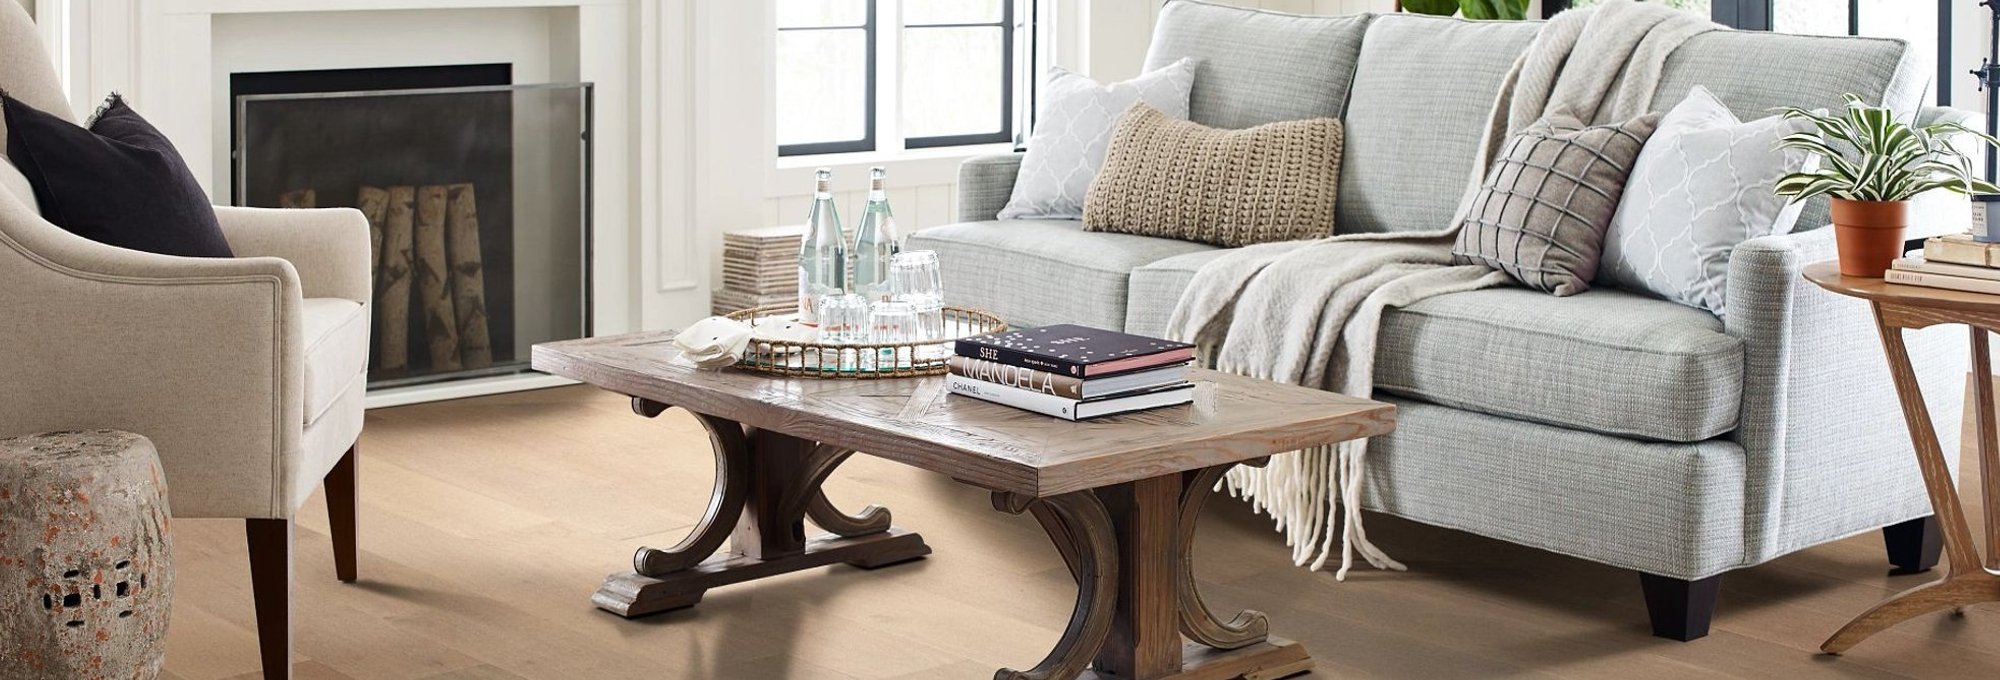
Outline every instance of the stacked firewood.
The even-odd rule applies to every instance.
[[[371,264],[375,275],[376,343],[375,372],[394,376],[410,370],[409,332],[412,323],[421,318],[432,372],[485,368],[492,362],[475,191],[471,183],[442,185],[363,186],[355,204],[370,224]],[[308,208],[317,206],[314,190],[287,191],[280,196],[280,207]],[[422,316],[411,315],[413,284]]]

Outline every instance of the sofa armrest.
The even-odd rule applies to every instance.
[[[217,206],[216,214],[230,246],[238,257],[276,257],[290,262],[297,271],[304,298],[327,297],[345,299],[368,305],[372,298],[371,246],[367,219],[353,208],[308,209],[278,209]]]
[[[1837,257],[1832,228],[1756,238],[1737,246],[1728,265],[1726,330],[1744,345],[1745,373],[1738,427],[1733,435],[1746,453],[1745,555],[1752,564],[1841,536],[1925,514],[1928,508],[1912,457],[1912,449],[1868,302],[1827,292],[1802,277],[1804,266]],[[1953,325],[1905,332],[1905,338],[1945,451],[1956,451],[1966,356],[1966,331]]]
[[[1023,154],[1019,153],[1008,153],[977,156],[963,161],[959,168],[957,189],[958,195],[958,207],[957,222],[973,222],[994,220],[1011,196]]]
[[[7,347],[8,360],[0,363],[0,436],[63,429],[107,427],[140,433],[154,440],[164,465],[176,517],[289,517],[303,499],[295,498],[304,412],[300,282],[292,263],[274,257],[186,258],[131,251],[92,242],[57,229],[9,199],[0,201],[0,311],[9,321],[0,325],[0,347]]]

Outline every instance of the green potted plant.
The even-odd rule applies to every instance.
[[[1401,8],[1409,12],[1441,16],[1449,16],[1462,12],[1466,19],[1486,20],[1497,19],[1512,19],[1516,20],[1525,18],[1529,2],[1525,0],[1402,0]]]
[[[1787,175],[1776,184],[1776,193],[1797,201],[1824,195],[1830,197],[1841,273],[1848,276],[1881,277],[1891,262],[1902,254],[1910,200],[1918,194],[1939,189],[1965,194],[2000,193],[2000,187],[1974,177],[1972,160],[1949,142],[1960,135],[1972,135],[1991,147],[2000,141],[1952,121],[1920,126],[1898,120],[1888,108],[1866,105],[1858,96],[1848,93],[1846,111],[1837,114],[1782,107],[1784,118],[1810,120],[1816,130],[1787,135],[1778,146],[1806,151],[1819,159],[1818,168]]]

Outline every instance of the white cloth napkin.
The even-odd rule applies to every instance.
[[[741,359],[752,337],[752,328],[748,324],[722,317],[709,317],[690,326],[676,335],[673,342],[684,358],[701,368],[713,369],[732,365]]]

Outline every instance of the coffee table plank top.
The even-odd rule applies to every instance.
[[[532,368],[625,394],[856,450],[941,473],[983,488],[1041,497],[1258,458],[1307,447],[1386,434],[1395,429],[1394,405],[1201,369],[1189,373],[1197,387],[1194,403],[1075,423],[948,393],[939,377],[856,380],[787,377],[734,369],[705,372],[677,360],[671,331],[655,331],[538,344],[533,347]]]

